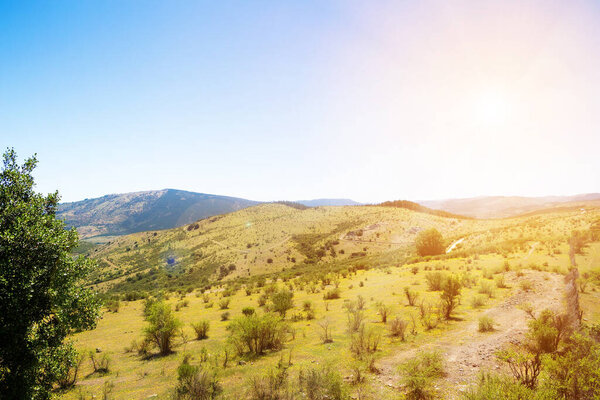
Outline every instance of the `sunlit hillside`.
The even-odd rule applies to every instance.
[[[63,396],[69,399],[103,394],[116,399],[143,398],[170,398],[177,383],[177,369],[186,356],[192,363],[216,368],[226,399],[241,395],[256,398],[250,382],[283,370],[293,381],[302,370],[331,366],[340,373],[352,397],[369,395],[379,399],[397,399],[404,390],[404,376],[397,367],[424,350],[438,349],[443,356],[446,374],[436,384],[439,398],[456,399],[476,380],[477,374],[484,369],[505,370],[494,354],[500,349],[523,340],[528,325],[527,306],[539,313],[544,309],[563,310],[564,275],[570,267],[569,238],[574,230],[587,231],[600,221],[600,208],[553,211],[513,219],[481,220],[446,218],[397,208],[356,206],[300,209],[280,204],[266,204],[203,220],[185,227],[127,235],[91,251],[102,267],[96,288],[113,292],[97,329],[74,336],[77,347],[86,355],[89,349],[97,360],[107,358],[108,371],[95,373],[90,360],[82,364],[81,380]],[[293,305],[284,318],[286,333],[282,347],[258,357],[236,352],[231,339],[230,322],[249,311],[262,314],[273,310],[272,295],[283,288],[293,293]],[[183,324],[172,353],[163,357],[143,347],[145,299],[151,293],[165,300]],[[600,258],[600,243],[591,241],[575,258],[587,287],[580,295],[585,323],[600,322],[600,276],[596,268]],[[437,316],[441,291],[435,284],[435,277],[456,276],[463,287],[453,318],[446,321]],[[418,232],[435,226],[443,235],[447,252],[435,257],[417,257],[414,244]],[[372,348],[356,349],[356,335],[350,328],[351,318],[359,318]],[[192,324],[202,320],[209,324],[208,339],[196,340]],[[491,332],[478,332],[478,326],[487,317],[494,326]],[[407,291],[417,298],[410,306]]]
[[[449,247],[453,241],[462,240],[452,250],[506,251],[523,250],[527,245],[540,240],[548,240],[545,250],[551,252],[553,247],[565,241],[572,230],[589,225],[599,213],[593,208],[584,213],[580,209],[513,219],[493,220],[475,220],[440,217],[399,208],[358,206],[340,207],[325,207],[301,209],[279,204],[264,204],[232,213],[201,220],[183,227],[164,231],[149,231],[116,238],[110,243],[93,249],[89,255],[97,259],[101,266],[94,279],[103,289],[121,284],[120,290],[177,287],[200,287],[214,281],[274,272],[316,264],[388,263],[402,263],[414,255],[414,240],[419,231],[433,227],[441,232]]]

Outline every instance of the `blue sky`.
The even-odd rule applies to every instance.
[[[40,161],[36,176],[40,192],[59,190],[65,202],[129,191],[174,188],[264,200],[345,197],[367,202],[394,199],[429,199],[493,194],[518,195],[573,194],[600,190],[599,126],[600,52],[600,11],[593,2],[475,2],[459,1],[387,2],[314,1],[290,2],[94,1],[0,2],[0,146],[14,147],[22,158],[36,152]]]

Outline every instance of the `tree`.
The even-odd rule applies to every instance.
[[[161,355],[166,355],[172,352],[173,339],[175,338],[181,325],[180,321],[174,317],[171,306],[162,301],[156,301],[151,305],[146,318],[150,325],[145,328],[146,340],[156,345]]]
[[[284,319],[287,311],[293,307],[293,292],[283,289],[279,291],[272,294],[271,300],[273,304],[272,310],[279,313]]]
[[[65,230],[64,222],[56,218],[59,196],[57,192],[44,196],[34,192],[34,181],[32,173],[37,163],[36,157],[29,158],[22,166],[18,165],[15,150],[9,149],[4,153],[2,170],[0,177],[0,336],[0,390],[3,398],[18,399],[46,399],[50,397],[52,388],[64,376],[63,365],[75,363],[77,355],[65,338],[72,332],[93,328],[99,315],[99,301],[90,289],[83,284],[88,274],[95,264],[90,260],[83,257],[72,257],[72,250],[78,246],[78,235],[74,229]]]
[[[415,242],[417,253],[421,256],[425,256],[442,254],[445,249],[443,243],[443,238],[439,231],[433,228],[420,232],[417,237]]]

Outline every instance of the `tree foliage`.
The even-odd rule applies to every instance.
[[[284,289],[276,292],[272,294],[271,298],[272,304],[272,310],[279,313],[284,319],[287,311],[293,307],[293,294],[291,291]]]
[[[146,340],[152,343],[158,348],[161,355],[166,355],[172,353],[173,341],[177,335],[181,326],[181,322],[174,316],[171,306],[162,301],[157,301],[150,305],[146,319],[150,324],[145,328]]]
[[[443,238],[440,232],[434,228],[432,228],[420,232],[417,236],[415,244],[417,252],[420,256],[424,256],[437,255],[442,254],[445,250],[443,242]]]
[[[64,223],[56,218],[59,197],[57,192],[44,196],[35,192],[32,173],[37,163],[35,157],[30,158],[20,167],[14,150],[7,150],[4,154],[4,163],[0,178],[0,336],[0,390],[3,398],[34,399],[45,399],[50,397],[53,386],[64,378],[64,365],[73,365],[77,356],[70,343],[63,341],[71,332],[94,328],[99,312],[99,303],[92,291],[81,284],[95,264],[91,261],[82,257],[73,257],[72,252],[78,245],[78,235],[74,229],[66,230]]]

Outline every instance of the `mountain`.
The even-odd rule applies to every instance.
[[[335,199],[321,198],[323,199],[302,200],[298,200],[294,202],[310,207],[329,206],[344,206],[361,205],[361,203],[355,201],[350,199]]]
[[[461,215],[441,210],[429,208],[417,203],[405,200],[396,200],[394,201],[387,201],[376,205],[378,206],[387,207],[404,208],[410,210],[418,212],[430,214],[448,218],[467,219],[472,219],[472,217],[466,216]]]
[[[590,193],[571,196],[556,196],[534,197],[512,196],[486,196],[470,198],[438,200],[424,201],[417,202],[424,206],[445,211],[452,213],[479,218],[500,218],[509,217],[540,210],[548,208],[570,206],[584,205],[591,202],[596,204],[600,202],[600,193]]]
[[[68,226],[76,228],[82,238],[86,238],[102,235],[121,235],[144,231],[168,229],[184,225],[200,219],[220,214],[224,214],[258,204],[258,202],[239,198],[169,189],[106,195],[99,198],[60,204],[58,216],[65,221]]]

